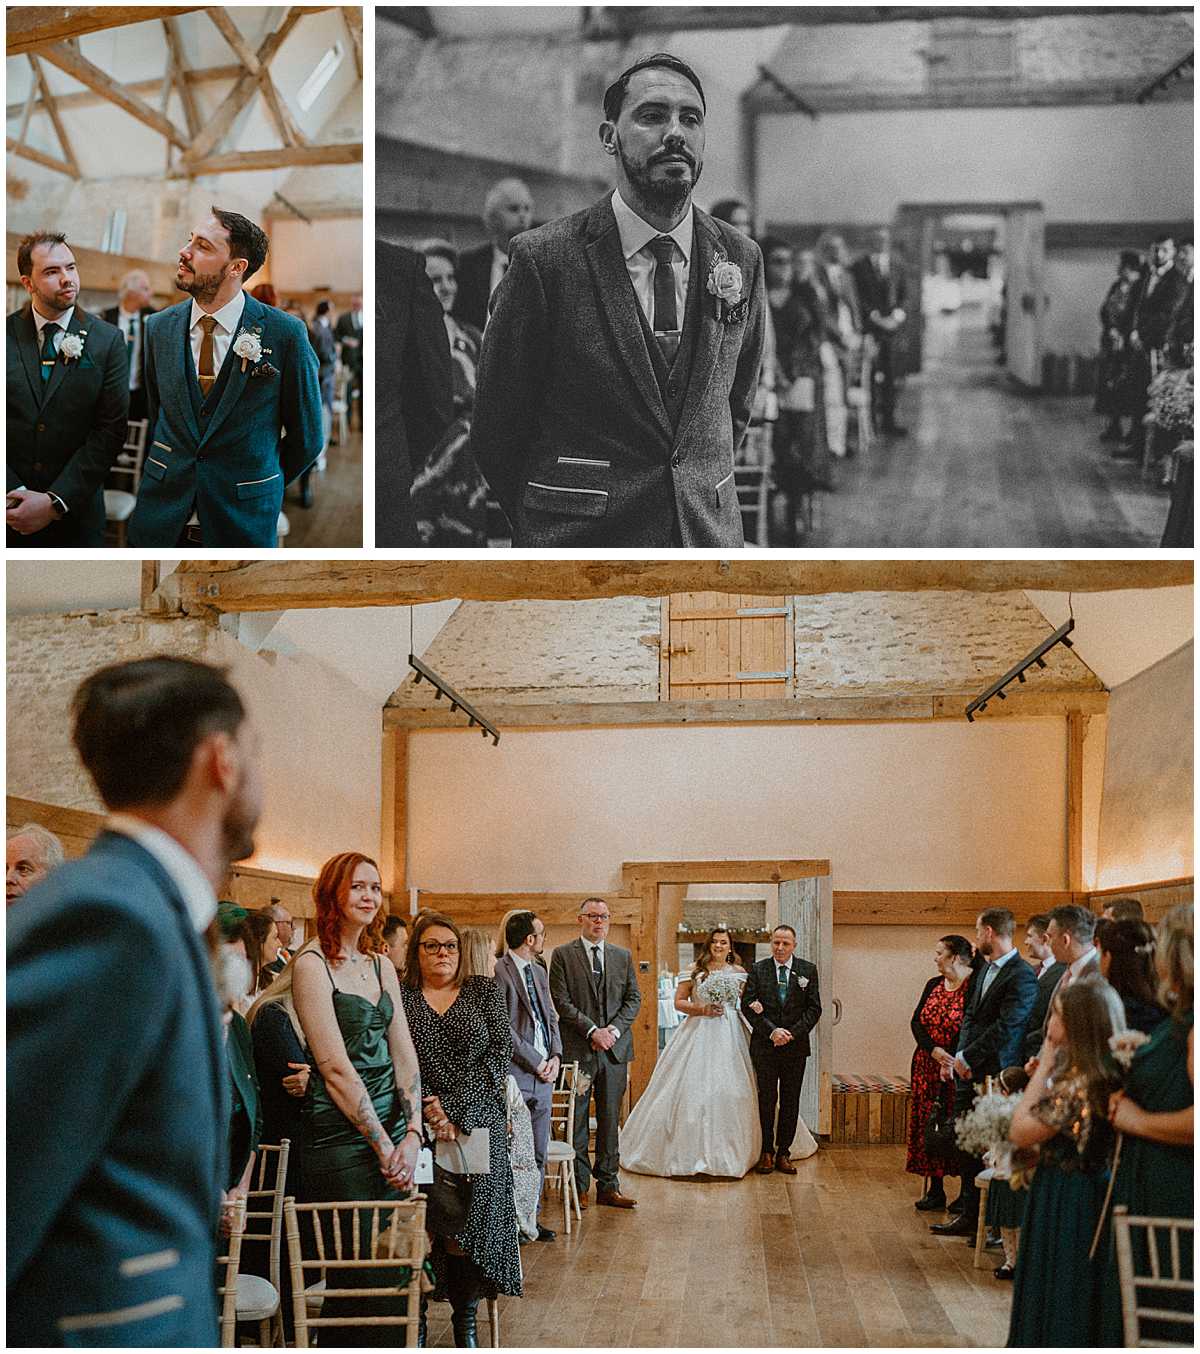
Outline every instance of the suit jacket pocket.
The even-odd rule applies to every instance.
[[[554,467],[527,482],[523,497],[523,507],[559,515],[598,517],[606,515],[609,495],[606,487],[609,473],[609,462],[560,457]]]
[[[731,470],[715,487],[715,491],[718,508],[723,510],[732,507],[737,508],[737,498],[734,472]]]
[[[257,498],[271,494],[282,487],[282,477],[280,471],[272,475],[264,478],[240,482],[236,486],[236,497],[240,500]]]
[[[142,470],[143,477],[160,480],[165,477],[168,469],[166,463],[148,454],[144,460]]]

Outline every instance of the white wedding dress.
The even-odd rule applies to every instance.
[[[720,1003],[724,1009],[720,1017],[688,1016],[661,1053],[649,1083],[620,1132],[620,1167],[635,1173],[665,1177],[702,1175],[741,1178],[756,1164],[761,1152],[756,1083],[749,1052],[748,1034],[739,1010],[740,993],[747,974],[725,969],[697,982],[691,997],[699,1003]],[[799,1122],[792,1156],[806,1157],[818,1149],[802,1118]]]

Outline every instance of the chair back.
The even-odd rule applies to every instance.
[[[251,1181],[251,1188],[247,1191],[246,1226],[242,1242],[268,1246],[269,1268],[268,1277],[276,1292],[280,1292],[280,1265],[282,1249],[282,1233],[283,1207],[291,1140],[284,1138],[278,1145],[260,1144]]]
[[[405,1328],[406,1346],[417,1346],[422,1268],[428,1250],[424,1198],[395,1201],[345,1201],[297,1204],[291,1196],[284,1200],[284,1218],[291,1275],[296,1348],[309,1348],[309,1331],[336,1326],[389,1326]],[[304,1291],[319,1279],[325,1282],[323,1298],[360,1298],[406,1296],[405,1314],[392,1316],[334,1315],[310,1316]],[[401,1289],[393,1285],[340,1288],[330,1286],[328,1270],[393,1270],[402,1265],[409,1270],[408,1281]],[[309,1214],[316,1254],[306,1258],[302,1250],[300,1217]]]
[[[1124,1204],[1113,1208],[1113,1226],[1124,1332],[1125,1347],[1193,1347],[1194,1283],[1192,1265],[1194,1222],[1188,1218],[1132,1216]],[[1173,1308],[1165,1306],[1158,1300],[1161,1294],[1178,1293],[1182,1300]],[[1152,1334],[1142,1331],[1143,1323],[1154,1322],[1158,1328]],[[1189,1239],[1183,1256],[1182,1238]],[[1139,1298],[1139,1291],[1145,1291],[1145,1300]]]
[[[129,476],[131,480],[131,492],[136,493],[139,485],[148,442],[149,424],[147,419],[131,420],[127,425],[126,437],[122,448],[109,472],[111,476]]]
[[[569,1145],[573,1144],[574,1134],[575,1105],[579,1078],[579,1065],[577,1061],[561,1065],[551,1101],[550,1138],[562,1140]]]
[[[241,1248],[246,1222],[246,1200],[238,1199],[232,1218],[228,1249],[224,1255],[218,1256],[218,1273],[223,1279],[217,1290],[220,1301],[220,1346],[224,1348],[234,1347],[236,1340],[237,1310],[237,1279],[240,1266]]]

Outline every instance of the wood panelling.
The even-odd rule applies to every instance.
[[[793,663],[792,608],[789,598],[749,594],[731,595],[714,592],[673,594],[667,601],[667,680],[660,699],[715,701],[760,701],[787,698],[792,688]]]
[[[994,907],[1009,908],[1020,924],[1029,916],[1057,906],[1083,900],[1083,896],[1067,890],[1053,891],[868,891],[838,890],[833,889],[833,920],[835,925],[860,925],[972,927],[981,911]]]

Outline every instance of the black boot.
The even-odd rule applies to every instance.
[[[918,1211],[937,1211],[944,1210],[946,1206],[946,1197],[941,1177],[931,1177],[925,1193],[914,1205]]]
[[[468,1256],[447,1255],[447,1288],[452,1308],[452,1328],[455,1347],[464,1348],[478,1348],[476,1315],[478,1302],[480,1298],[480,1277],[477,1269]]]

